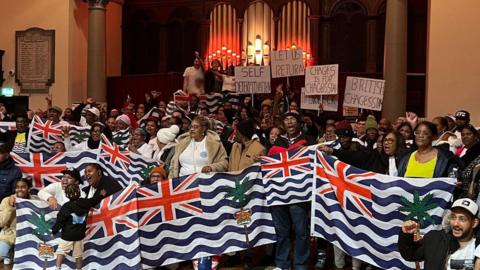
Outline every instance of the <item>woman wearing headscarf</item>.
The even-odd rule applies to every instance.
[[[104,134],[108,140],[112,140],[112,134],[109,128],[104,124],[100,122],[96,122],[92,124],[90,131],[90,135],[88,139],[76,145],[72,145],[70,137],[69,132],[70,127],[68,126],[64,127],[63,132],[64,130],[64,144],[67,151],[75,151],[90,150],[99,149],[101,140],[101,135]]]
[[[176,138],[180,130],[177,125],[173,125],[168,128],[163,128],[158,131],[156,137],[157,150],[153,153],[153,159],[160,162],[162,164],[164,164],[164,169],[168,172],[170,168],[170,163],[172,159],[175,152],[175,146],[177,145]]]

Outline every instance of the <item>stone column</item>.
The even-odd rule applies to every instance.
[[[88,49],[87,72],[87,94],[98,102],[106,102],[106,53],[105,49],[106,45],[106,21],[105,17],[106,9],[109,0],[88,0],[89,9],[88,24]]]
[[[320,57],[321,58],[316,61],[318,64],[330,64],[330,38],[331,32],[331,19],[332,18],[323,16],[321,19],[321,42],[320,53]]]
[[[384,79],[386,80],[385,87],[383,107],[383,116],[393,120],[400,115],[404,115],[406,108],[406,82],[407,60],[407,0],[387,0],[386,16],[385,39]]]
[[[208,45],[210,30],[210,20],[205,20],[201,22],[200,27],[200,48],[199,52],[202,59],[205,57],[205,61],[208,61],[208,49],[209,43]]]
[[[377,17],[371,16],[369,16],[367,20],[367,46],[366,51],[367,49],[366,56],[366,72],[369,73],[375,73],[376,71],[376,25]]]
[[[320,16],[318,15],[311,15],[309,16],[310,24],[310,42],[312,65],[315,65],[319,63],[319,57],[318,53],[319,49],[319,37],[320,33],[319,29],[320,25]]]

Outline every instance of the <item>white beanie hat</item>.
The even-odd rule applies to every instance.
[[[162,144],[166,144],[174,141],[176,137],[179,132],[179,127],[176,125],[172,125],[172,126],[168,128],[164,128],[160,129],[157,133],[157,138]]]
[[[116,119],[116,121],[120,121],[119,120],[130,126],[131,124],[130,118],[127,115],[123,114],[119,116]]]

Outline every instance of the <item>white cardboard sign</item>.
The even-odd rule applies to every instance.
[[[339,67],[338,63],[333,65],[326,65],[312,66],[306,67],[305,74],[305,83],[306,95],[333,95],[338,94],[338,71]]]
[[[322,103],[323,105],[323,111],[338,111],[338,96],[336,95],[331,95],[321,96],[319,95],[311,96],[306,95],[306,91],[304,87],[301,90],[301,102],[300,107],[301,109],[314,110],[319,110],[319,104]]]
[[[260,94],[271,93],[270,74],[270,68],[267,66],[243,66],[239,67],[235,67],[235,82],[236,92],[239,94]]]
[[[343,106],[346,106],[359,108],[381,111],[383,102],[384,89],[385,85],[385,81],[376,79],[355,77],[347,77],[346,84]]]
[[[303,49],[294,49],[296,50],[291,50],[271,51],[271,68],[272,78],[288,77],[293,76],[299,76],[305,74],[305,65],[303,57]]]

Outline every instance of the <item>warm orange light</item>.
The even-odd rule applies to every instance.
[[[231,52],[231,49],[228,49],[227,52],[229,54],[231,54],[232,50]]]
[[[292,44],[291,48],[294,49],[298,48],[297,47],[296,44]]]
[[[227,48],[224,44],[221,49],[223,50],[227,50]]]

